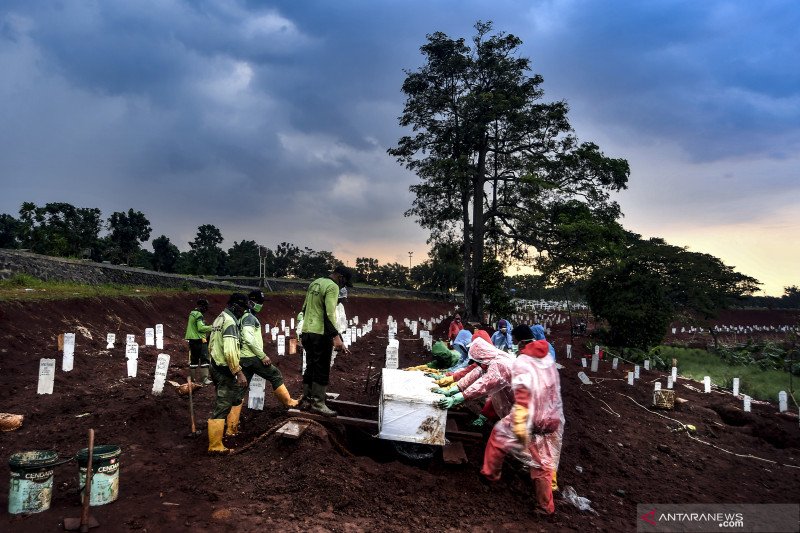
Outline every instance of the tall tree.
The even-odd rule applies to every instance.
[[[231,276],[244,276],[253,277],[259,275],[259,245],[253,240],[243,240],[239,242],[234,241],[233,245],[228,251],[228,271]]]
[[[151,229],[150,222],[142,212],[131,209],[127,212],[114,212],[108,219],[110,249],[106,250],[111,260],[118,263],[130,264],[132,259],[140,249],[140,243],[149,240]]]
[[[300,248],[293,244],[286,242],[281,242],[276,248],[274,254],[274,259],[272,263],[273,269],[272,275],[276,277],[284,277],[296,275],[297,262],[300,255]]]
[[[358,257],[355,261],[355,270],[359,280],[368,283],[372,283],[374,275],[377,271],[379,267],[379,262],[377,259],[365,257]]]
[[[180,254],[179,249],[175,245],[171,243],[170,239],[164,235],[162,235],[152,241],[153,253],[152,264],[152,268],[157,271],[169,273],[176,273],[176,267]]]
[[[195,268],[195,273],[199,275],[219,275],[224,274],[225,260],[225,253],[219,246],[224,240],[220,231],[216,226],[209,224],[205,224],[198,227],[198,231],[194,240],[189,243],[194,256]]]
[[[4,213],[5,214],[0,214],[0,248],[17,248],[19,244],[19,240],[20,222],[12,216]]]
[[[84,257],[88,256],[99,260],[99,234],[103,226],[100,209],[94,208],[77,208],[70,204],[62,202],[48,203],[41,208],[30,202],[24,202],[20,208],[19,233],[22,248],[28,248],[37,253],[48,255],[70,257]]]
[[[620,212],[608,193],[625,187],[629,172],[626,160],[606,158],[593,143],[578,143],[567,120],[568,107],[564,102],[542,103],[541,75],[529,75],[530,60],[519,56],[520,38],[502,33],[492,34],[492,23],[477,22],[472,46],[439,32],[428,36],[428,42],[420,48],[427,61],[417,72],[408,72],[402,89],[407,98],[400,124],[412,128],[415,134],[402,137],[389,153],[418,175],[422,182],[411,187],[416,197],[406,216],[415,216],[423,227],[430,230],[432,242],[458,239],[463,242],[464,285],[466,314],[474,320],[481,317],[480,279],[487,243],[496,245],[490,256],[503,260],[526,258],[531,247],[553,255],[562,251],[552,241],[539,238],[546,231],[554,210],[566,202],[581,202],[593,212]]]

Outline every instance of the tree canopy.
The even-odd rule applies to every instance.
[[[426,63],[416,71],[408,72],[402,87],[407,99],[399,123],[413,131],[388,152],[418,176],[421,182],[410,187],[416,198],[406,215],[416,217],[420,225],[429,230],[433,242],[458,239],[463,243],[462,252],[466,314],[473,319],[480,317],[483,301],[479,285],[487,245],[492,256],[502,261],[526,258],[532,248],[555,256],[563,250],[561,241],[551,237],[552,221],[569,222],[567,207],[579,202],[590,215],[620,213],[617,204],[610,199],[610,192],[625,188],[630,170],[626,160],[606,157],[594,143],[577,141],[567,118],[568,107],[565,102],[543,103],[542,76],[530,73],[530,59],[519,56],[520,38],[502,32],[492,33],[492,23],[477,22],[471,46],[462,38],[454,39],[441,32],[430,34],[421,49]]]

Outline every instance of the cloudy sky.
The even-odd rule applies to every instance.
[[[800,283],[800,5],[796,0],[762,1],[392,0],[245,1],[103,0],[74,2],[3,0],[0,11],[0,212],[16,215],[22,202],[64,201],[109,213],[133,207],[149,216],[154,237],[165,233],[183,250],[201,223],[218,225],[230,246],[235,240],[252,239],[271,247],[282,241],[329,250],[345,260],[364,255],[407,264],[410,250],[416,262],[427,254],[426,234],[402,214],[412,201],[408,188],[416,179],[385,153],[403,133],[397,123],[405,99],[400,90],[405,69],[416,69],[423,62],[419,50],[429,32],[442,31],[453,37],[471,37],[475,20],[493,20],[497,29],[520,36],[535,72],[544,75],[545,100],[568,100],[577,137],[598,143],[608,156],[628,158],[632,170],[628,190],[619,195],[628,229],[712,254],[763,282],[766,293],[780,294],[784,285]]]

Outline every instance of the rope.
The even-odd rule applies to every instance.
[[[800,469],[800,466],[783,463],[755,456],[751,454],[739,454],[702,440],[691,435],[688,430],[686,424],[657,412],[653,411],[642,405],[629,396],[621,393],[616,393],[627,398],[640,407],[651,413],[672,421],[678,423],[689,438],[703,444],[740,458],[753,459],[781,466],[785,466],[791,468]]]
[[[354,458],[354,454],[345,448],[331,433],[324,425],[316,421],[302,417],[289,417],[274,425],[257,437],[251,442],[241,447],[236,448],[232,453],[233,456],[247,451],[261,441],[265,439],[289,422],[293,421],[298,422],[307,423],[323,430],[326,434],[332,445],[342,454]]]
[[[600,408],[607,412],[618,417],[619,418],[621,418],[621,415],[617,413],[604,401],[597,398],[587,389],[583,387],[581,387],[581,391],[582,390],[588,394],[593,398],[598,401],[604,404],[607,408]]]

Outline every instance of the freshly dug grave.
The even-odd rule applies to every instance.
[[[164,323],[166,352],[172,356],[168,379],[185,381],[186,348],[182,340],[186,317],[197,294],[184,297],[101,299],[1,304],[2,347],[0,351],[0,411],[26,415],[23,428],[0,436],[0,458],[21,450],[52,449],[67,457],[85,446],[87,428],[96,428],[98,443],[121,446],[120,500],[91,510],[106,531],[224,530],[249,532],[273,527],[289,531],[402,531],[424,529],[443,531],[635,530],[637,502],[720,502],[765,503],[793,502],[800,488],[800,469],[780,465],[800,465],[797,420],[776,415],[774,406],[756,406],[743,425],[730,424],[711,407],[738,408],[740,402],[729,395],[697,393],[678,381],[677,395],[689,401],[678,411],[661,413],[697,427],[696,438],[742,456],[750,454],[773,462],[732,455],[672,430],[679,425],[639,406],[650,406],[652,383],[661,374],[644,370],[635,387],[622,380],[630,364],[612,372],[610,361],[602,363],[595,384],[582,387],[576,376],[586,348],[576,342],[574,359],[564,359],[567,331],[556,330],[550,338],[558,350],[567,423],[558,482],[591,499],[598,515],[578,511],[557,496],[557,515],[549,520],[535,517],[529,478],[508,460],[500,484],[490,490],[479,482],[482,444],[465,442],[468,465],[445,465],[438,454],[430,461],[413,462],[394,454],[392,447],[363,431],[346,429],[336,423],[314,424],[294,442],[271,433],[240,454],[225,458],[206,456],[206,435],[189,438],[188,400],[168,386],[161,398],[150,394],[157,350],[141,346],[138,378],[126,378],[121,342],[111,353],[105,350],[105,333],[135,333],[141,343],[144,328]],[[452,306],[439,302],[353,298],[347,303],[348,317],[378,318],[379,326],[335,361],[329,390],[346,400],[377,405],[376,375],[384,364],[387,314],[400,321],[401,367],[426,361],[421,342],[402,326],[402,319],[451,314]],[[75,462],[56,468],[51,510],[33,516],[0,515],[0,531],[60,531],[63,516],[79,516]],[[270,396],[263,411],[243,410],[241,434],[228,444],[244,447],[288,416]],[[261,317],[263,324],[291,318],[301,304],[299,296],[269,297]],[[36,395],[36,379],[40,357],[57,357],[58,368],[53,396]],[[55,335],[69,330],[77,333],[75,371],[61,373]],[[299,356],[278,357],[269,342],[266,348],[284,374],[289,389],[296,397],[301,389]],[[195,407],[202,430],[213,399],[213,387],[206,387],[195,394]],[[779,449],[759,427],[762,422],[788,436]],[[224,305],[224,297],[212,297],[209,319]],[[0,510],[7,507],[7,490],[0,487]],[[445,336],[447,321],[436,327],[435,336]],[[81,326],[93,339],[78,332]]]

